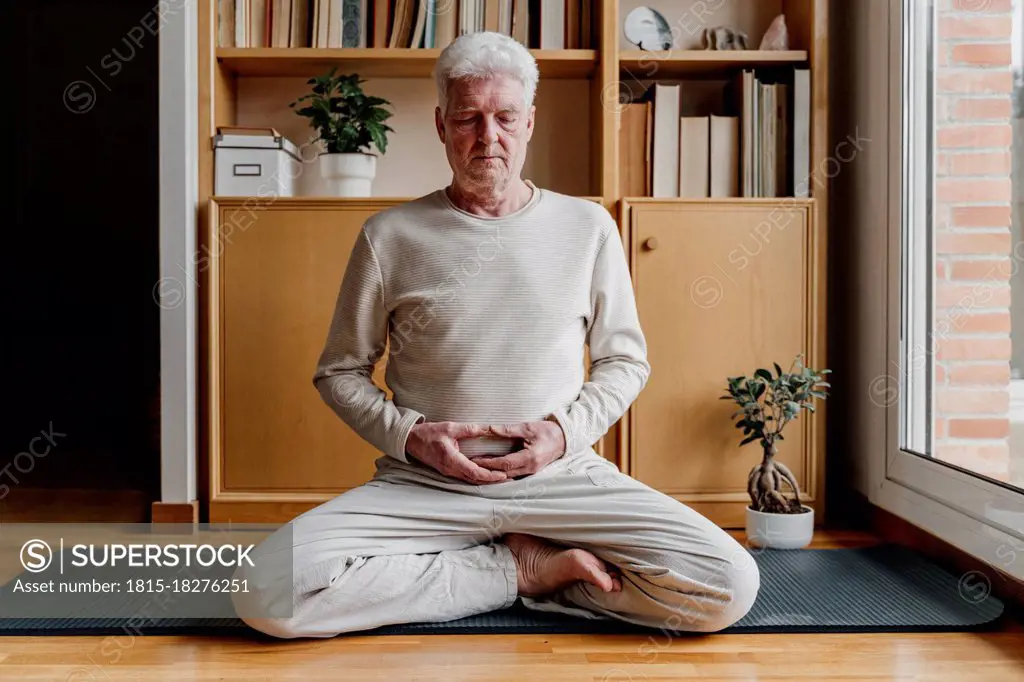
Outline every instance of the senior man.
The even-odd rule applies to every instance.
[[[535,186],[520,176],[534,128],[537,67],[529,52],[509,37],[487,32],[461,36],[440,54],[435,74],[439,101],[434,121],[453,173],[450,185],[368,218],[351,252],[326,343],[313,379],[322,397],[348,426],[381,452],[373,479],[297,517],[290,524],[291,576],[258,566],[243,572],[251,590],[235,602],[291,604],[287,618],[243,617],[252,627],[278,637],[325,637],[397,623],[445,621],[508,607],[519,597],[528,608],[625,621],[664,629],[712,632],[729,626],[748,612],[759,589],[759,569],[748,552],[732,537],[696,511],[622,473],[591,448],[635,400],[651,373],[624,252],[615,221],[602,206]],[[371,373],[390,340],[386,377],[392,400],[372,382]],[[590,376],[584,380],[584,344],[590,345]]]

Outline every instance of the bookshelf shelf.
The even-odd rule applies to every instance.
[[[776,51],[749,50],[745,51],[681,50],[660,52],[631,50],[619,52],[620,71],[638,78],[649,79],[670,78],[705,73],[719,72],[737,68],[776,66],[798,66],[807,62],[809,54],[804,50]]]
[[[219,63],[231,73],[241,76],[294,76],[309,77],[328,70],[335,65],[366,77],[379,78],[418,78],[429,77],[441,49],[384,48],[217,48],[216,57]],[[538,62],[542,78],[571,79],[587,79],[595,73],[597,65],[597,50],[530,50]]]

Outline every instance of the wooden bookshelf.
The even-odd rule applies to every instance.
[[[204,249],[217,253],[220,226],[231,222],[237,230],[200,276],[200,369],[201,405],[199,480],[203,521],[285,521],[368,478],[369,454],[340,461],[335,454],[340,429],[304,376],[313,360],[295,354],[317,349],[344,265],[334,255],[346,253],[360,225],[372,212],[445,185],[451,176],[432,118],[437,95],[430,77],[441,50],[398,48],[238,48],[217,46],[217,0],[199,0],[199,239]],[[544,188],[600,202],[618,220],[655,373],[640,399],[595,447],[633,476],[673,496],[726,528],[742,524],[749,457],[738,456],[728,419],[721,420],[709,387],[728,371],[752,371],[749,362],[785,361],[790,348],[804,350],[811,366],[826,367],[828,214],[828,180],[812,183],[812,198],[653,199],[623,196],[620,183],[628,159],[620,148],[620,118],[625,91],[643,80],[725,81],[746,67],[797,67],[809,69],[811,81],[811,170],[822,174],[831,153],[828,130],[829,0],[731,0],[726,3],[658,0],[649,4],[664,13],[686,49],[648,53],[625,41],[622,25],[627,13],[647,0],[593,0],[593,33],[589,50],[530,50],[538,62],[537,119],[523,175]],[[298,145],[308,140],[311,131],[286,104],[308,90],[303,81],[333,67],[371,80],[366,91],[394,103],[396,133],[379,162],[373,197],[342,199],[310,195],[278,200],[214,197],[214,136],[218,126],[272,126]],[[806,420],[782,457],[800,478],[803,499],[821,513],[824,504],[826,407],[822,403],[814,420]],[[774,15],[785,13],[792,50],[710,51],[695,49],[701,28],[722,25],[745,31],[756,46]],[[743,249],[758,250],[749,267],[738,269],[730,256]],[[717,276],[722,301],[702,306]],[[244,359],[251,357],[270,368],[255,378]],[[765,229],[771,229],[770,248],[758,249]],[[266,291],[287,292],[286,304]]]
[[[327,71],[333,66],[368,77],[411,78],[429,77],[441,49],[383,48],[216,48],[216,60],[233,75],[240,76],[273,77],[292,76],[307,77]],[[541,78],[570,79],[590,78],[595,72],[598,54],[596,50],[530,50],[538,63]]]
[[[619,53],[619,63],[621,71],[634,77],[655,79],[664,78],[677,78],[742,68],[777,66],[800,66],[806,64],[808,57],[807,51],[801,50],[779,51],[746,50],[727,51],[683,50],[656,52],[634,50],[628,50]]]

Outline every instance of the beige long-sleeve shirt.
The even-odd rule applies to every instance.
[[[534,191],[529,202],[516,212],[497,218],[477,216],[455,207],[443,189],[377,213],[365,222],[350,255],[325,346],[312,380],[324,400],[349,427],[385,454],[405,462],[407,436],[415,423],[447,421],[494,424],[553,419],[563,428],[567,454],[591,447],[624,413],[646,383],[650,371],[627,263],[616,223],[602,205],[539,188],[528,182]],[[460,450],[467,455],[509,453],[514,443],[506,439],[482,438],[460,441]],[[390,341],[385,379],[394,396],[391,401],[370,379],[375,363],[384,353],[386,341]],[[590,345],[590,377],[584,381],[584,343]]]

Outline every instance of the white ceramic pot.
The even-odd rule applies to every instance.
[[[776,549],[800,549],[806,547],[812,540],[814,528],[814,509],[805,505],[801,505],[805,512],[798,514],[765,513],[754,510],[748,505],[746,509],[746,533],[749,546]]]
[[[337,153],[320,155],[320,170],[327,186],[333,195],[341,197],[368,197],[372,195],[372,182],[375,176],[377,156],[371,154],[361,153]]]

